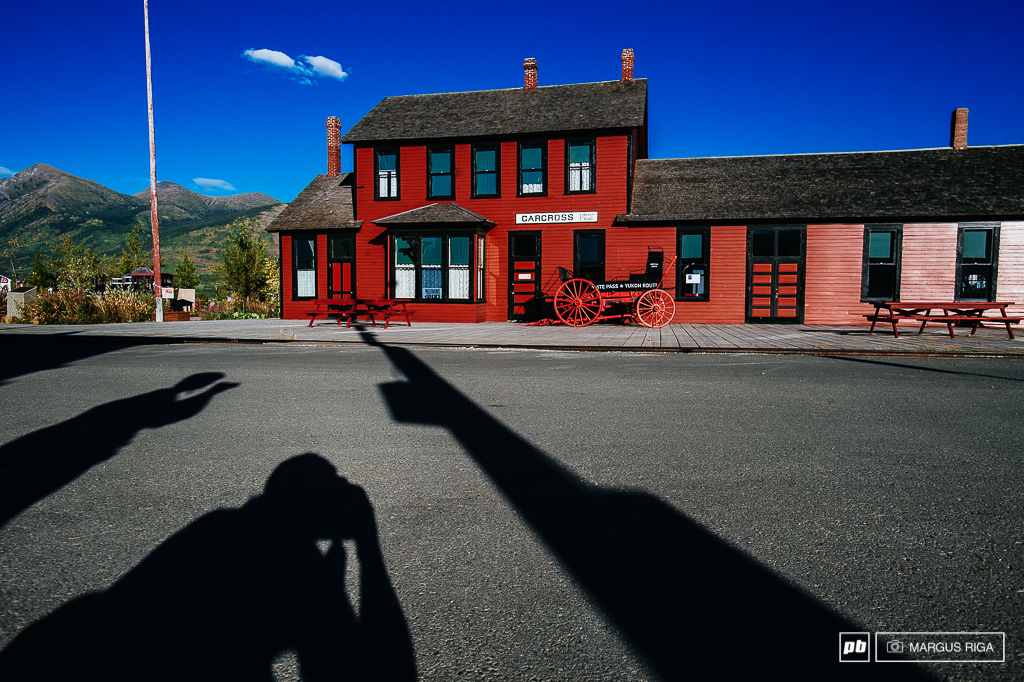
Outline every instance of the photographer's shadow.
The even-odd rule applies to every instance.
[[[79,597],[26,629],[0,655],[0,679],[65,680],[87,675],[102,680],[269,679],[275,657],[290,650],[297,656],[303,680],[350,679],[412,680],[417,676],[410,632],[388,576],[380,549],[373,510],[363,490],[340,477],[328,461],[310,452],[282,462],[268,478],[263,493],[236,509],[223,509],[207,514],[168,539],[109,589]],[[360,583],[359,614],[355,613],[345,589],[346,539],[355,541]]]

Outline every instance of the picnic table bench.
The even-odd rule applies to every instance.
[[[376,318],[384,318],[384,329],[386,330],[392,317],[397,316],[405,318],[407,325],[411,327],[411,317],[415,311],[407,310],[407,301],[391,299],[317,299],[309,301],[315,305],[315,310],[304,313],[310,317],[309,328],[318,317],[328,318],[333,315],[337,320],[337,325],[341,324],[342,319],[347,319],[346,329],[350,327],[352,322],[360,317],[369,318],[372,325],[376,327]]]
[[[972,324],[972,337],[979,327],[987,323],[1004,324],[1010,339],[1016,339],[1011,325],[1020,323],[1023,317],[1006,315],[1006,309],[1013,302],[987,302],[911,301],[909,302],[875,302],[875,313],[863,315],[872,322],[868,333],[873,333],[876,323],[891,324],[895,337],[899,338],[898,325],[900,321],[909,320],[920,323],[918,334],[922,333],[929,322],[945,323],[950,337],[955,338],[953,327],[959,323]],[[998,311],[999,315],[984,315],[989,310]]]

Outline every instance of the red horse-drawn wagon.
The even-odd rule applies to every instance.
[[[558,268],[562,282],[554,297],[554,307],[559,320],[571,326],[586,326],[598,320],[620,318],[637,322],[648,327],[663,327],[673,319],[675,308],[673,297],[661,287],[665,271],[671,267],[675,258],[664,268],[664,252],[659,249],[649,249],[646,266],[643,273],[630,274],[627,279],[596,282],[576,277],[566,268]]]

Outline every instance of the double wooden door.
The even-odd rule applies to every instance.
[[[774,226],[770,227],[752,227],[748,229],[747,305],[747,322],[801,323],[803,319],[806,234],[806,226]]]

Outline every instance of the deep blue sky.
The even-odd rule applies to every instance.
[[[541,85],[618,79],[622,47],[636,51],[636,76],[649,78],[650,157],[677,157],[923,148],[948,145],[950,111],[957,107],[970,108],[969,145],[1024,144],[1024,1],[812,2],[568,2],[464,3],[437,1],[352,3],[210,2],[152,0],[150,12],[159,177],[211,195],[261,191],[288,202],[326,165],[325,117],[340,116],[344,132],[384,96],[522,86],[524,57],[537,58]],[[130,194],[148,187],[148,152],[142,0],[6,4],[0,28],[4,59],[0,80],[0,176],[43,162]],[[299,66],[289,71],[245,58],[245,50],[270,50],[290,56]],[[195,178],[224,182],[235,189],[204,189]],[[343,80],[330,76],[333,61],[348,75]],[[351,150],[343,147],[343,171],[351,168]]]

